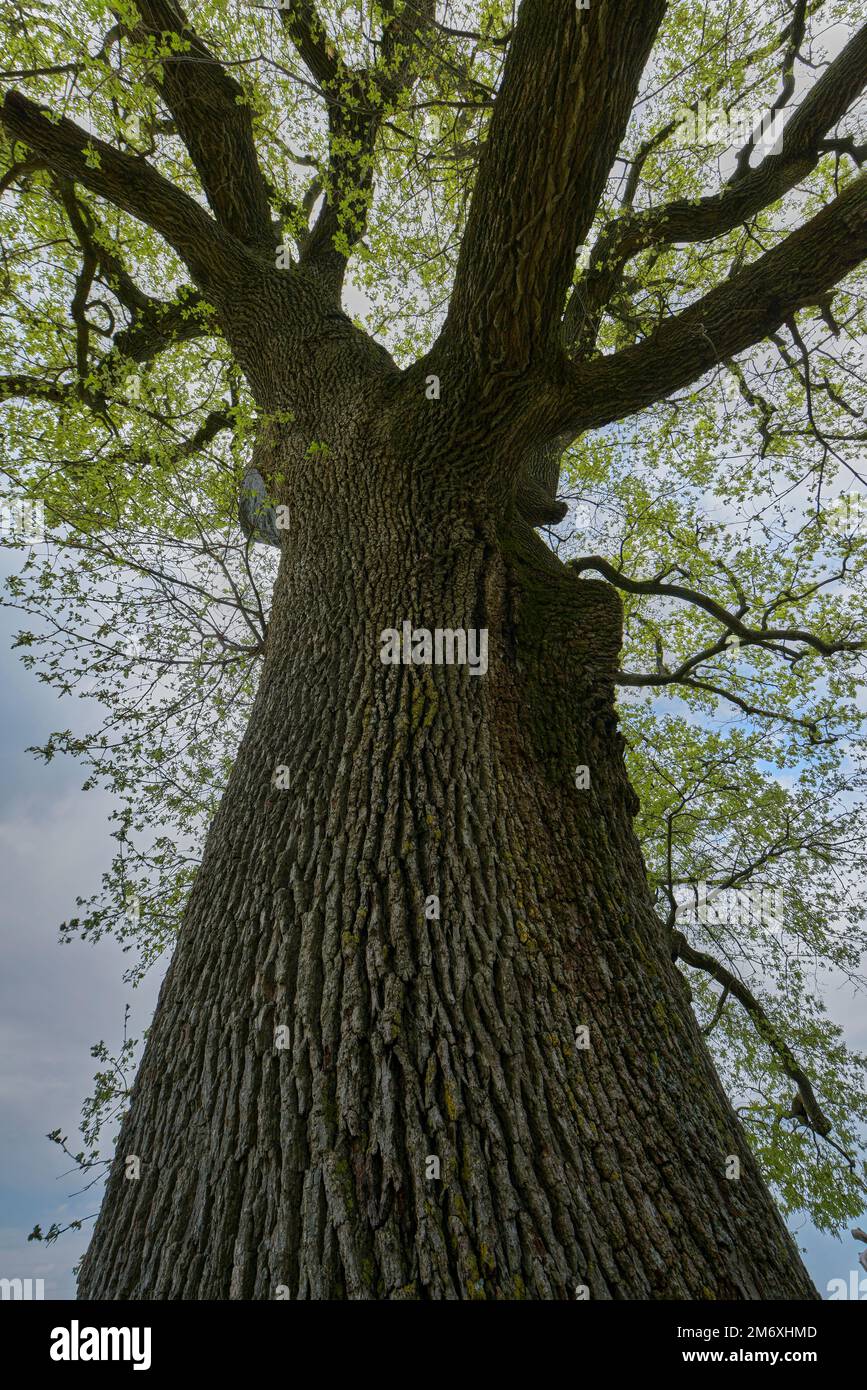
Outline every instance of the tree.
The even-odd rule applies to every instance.
[[[867,42],[850,6],[807,3],[768,8],[640,0],[491,0],[443,8],[428,0],[234,7],[126,0],[53,11],[6,5],[14,61],[1,113],[8,148],[5,295],[18,324],[6,346],[7,473],[19,493],[43,499],[55,549],[12,581],[12,600],[44,622],[18,642],[48,651],[43,678],[124,703],[91,741],[60,732],[42,750],[81,752],[126,797],[109,900],[68,925],[96,935],[125,904],[128,933],[154,954],[179,930],[79,1283],[83,1298],[815,1298],[770,1192],[838,1226],[862,1205],[863,1065],[826,1020],[794,943],[855,976],[863,943],[861,907],[836,886],[863,867],[858,681],[863,672],[863,513],[848,487],[864,437],[861,271],[867,252],[867,191],[858,136]],[[707,906],[753,886],[736,931]],[[585,510],[569,558],[560,481]],[[616,688],[676,693],[675,708],[615,698]],[[150,807],[168,831],[133,849]],[[199,864],[196,826],[219,799]],[[764,893],[787,890],[769,933]],[[841,900],[850,931],[835,926],[828,891]]]

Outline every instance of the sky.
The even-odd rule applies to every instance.
[[[3,967],[0,977],[0,1278],[43,1279],[46,1299],[72,1298],[75,1294],[74,1268],[86,1248],[92,1221],[49,1246],[26,1240],[36,1222],[43,1228],[90,1216],[97,1209],[99,1188],[82,1192],[82,1177],[46,1135],[59,1127],[76,1153],[81,1103],[89,1093],[96,1065],[89,1050],[101,1038],[113,1049],[121,1040],[125,1004],[131,1005],[130,1034],[138,1038],[150,1020],[167,960],[162,960],[135,990],[122,982],[131,960],[109,936],[96,943],[59,944],[59,924],[74,912],[76,896],[93,893],[110,862],[112,846],[108,822],[112,799],[100,790],[81,791],[84,771],[73,759],[59,756],[46,766],[24,750],[57,728],[83,729],[89,721],[86,703],[73,697],[62,699],[24,668],[9,646],[20,621],[15,613],[0,608],[0,757],[2,764],[2,800],[0,804],[0,926]],[[858,1244],[847,1234],[841,1240],[818,1232],[805,1220],[790,1222],[818,1290],[826,1297],[830,1280],[864,1279],[859,1295],[867,1300],[867,1276],[857,1265]],[[845,1027],[848,1042],[867,1051],[867,1010],[843,983],[828,994],[829,1012]]]
[[[23,750],[57,727],[83,726],[87,715],[80,700],[60,700],[10,653],[11,634],[22,624],[16,615],[0,609],[0,764],[3,768],[0,807],[0,928],[3,966],[0,972],[0,1278],[43,1278],[46,1298],[74,1298],[73,1269],[87,1245],[90,1226],[46,1246],[25,1239],[37,1222],[44,1228],[95,1212],[94,1192],[73,1196],[84,1184],[59,1149],[44,1136],[60,1127],[76,1151],[81,1103],[90,1092],[96,1066],[89,1049],[102,1038],[112,1049],[121,1040],[125,1002],[131,1005],[130,1035],[138,1038],[153,1012],[162,972],[158,965],[135,991],[122,982],[130,960],[110,937],[93,946],[79,941],[60,945],[58,927],[74,911],[76,895],[89,896],[110,864],[112,844],[109,834],[110,797],[97,790],[82,792],[83,770],[73,759],[58,757],[46,766]]]

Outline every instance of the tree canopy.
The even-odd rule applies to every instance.
[[[291,406],[264,409],[208,295],[213,284],[230,285],[243,249],[291,272],[313,268],[335,300],[405,370],[415,363],[435,383],[444,348],[466,341],[527,403],[564,504],[543,517],[546,542],[578,568],[613,583],[626,606],[619,703],[647,868],[719,1069],[785,1212],[807,1210],[818,1227],[834,1231],[864,1208],[865,1058],[852,1053],[824,1003],[828,980],[864,983],[865,576],[867,541],[865,303],[867,30],[855,0],[796,0],[792,3],[528,0],[291,0],[259,4],[3,0],[1,382],[4,496],[44,505],[45,539],[11,533],[22,562],[6,582],[6,601],[20,612],[22,659],[60,694],[87,694],[105,717],[48,735],[40,756],[75,755],[115,797],[113,868],[62,927],[64,940],[113,932],[133,951],[132,981],[171,945],[201,846],[249,713],[265,639],[277,553],[239,524],[239,499]],[[89,1154],[97,1154],[101,1116],[123,1100],[107,1069],[84,1117]],[[583,52],[582,78],[563,96],[565,39]]]

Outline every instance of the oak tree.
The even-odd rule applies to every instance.
[[[284,0],[280,3],[4,0],[2,466],[14,496],[43,504],[49,540],[9,582],[8,601],[38,621],[17,640],[45,681],[101,700],[107,721],[90,735],[57,731],[41,752],[80,754],[119,797],[114,871],[66,934],[117,931],[149,961],[173,949],[79,1284],[83,1298],[348,1298],[665,1299],[816,1297],[777,1205],[833,1230],[863,1208],[864,1065],[824,1014],[818,972],[856,980],[862,950],[864,577],[864,302],[867,189],[862,163],[867,34],[854,4],[604,0]],[[487,633],[488,666],[381,661],[383,632],[422,629]]]

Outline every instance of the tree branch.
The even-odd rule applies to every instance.
[[[0,376],[0,402],[16,398],[20,398],[63,405],[79,402],[91,404],[92,400],[77,383],[73,384],[57,382],[31,374],[18,373]]]
[[[784,109],[795,88],[795,63],[805,36],[808,16],[808,0],[795,0],[794,13],[784,35],[788,40],[782,66],[782,84],[780,93],[771,109],[772,116]],[[737,156],[736,167],[729,182],[733,185],[747,176],[755,143],[755,132],[753,132]]]
[[[258,160],[249,105],[245,104],[243,88],[222,66],[192,28],[181,4],[174,0],[136,0],[141,22],[127,29],[134,40],[148,46],[156,39],[159,51],[164,34],[179,34],[188,50],[186,60],[161,63],[161,77],[155,84],[175,120],[177,131],[188,150],[217,221],[244,242],[272,254],[277,240],[272,224],[267,188]]]
[[[720,1020],[722,1016],[730,994],[729,988],[727,986],[722,989],[717,1001],[716,1007],[713,1015],[707,1026],[702,1029],[702,1033],[705,1037],[709,1036]]]
[[[205,302],[199,292],[189,285],[181,286],[175,301],[166,301],[147,295],[135,282],[118,255],[107,247],[90,208],[76,196],[75,186],[69,179],[56,180],[59,197],[84,255],[85,266],[95,265],[102,280],[130,313],[130,325],[113,336],[110,350],[138,363],[150,361],[166,347],[192,340],[215,330],[206,326],[198,312]],[[79,376],[86,377],[87,367],[78,361]],[[73,318],[78,321],[73,305]]]
[[[279,14],[302,59],[321,86],[328,108],[329,138],[329,163],[321,178],[325,196],[315,226],[303,241],[302,264],[316,266],[328,285],[335,300],[339,300],[346,265],[353,246],[364,236],[373,187],[375,146],[382,122],[401,94],[412,85],[421,33],[433,24],[436,0],[416,0],[397,13],[391,3],[381,5],[386,17],[381,33],[379,55],[374,66],[360,70],[348,68],[331,40],[312,0],[292,0]],[[314,184],[317,197],[321,190],[318,179]]]
[[[731,633],[737,636],[743,645],[758,644],[765,646],[773,642],[785,641],[800,642],[825,655],[846,651],[859,651],[867,649],[867,641],[846,641],[828,642],[808,631],[797,628],[753,628],[742,622],[742,615],[731,613],[721,604],[709,596],[685,586],[665,583],[660,580],[637,580],[629,578],[602,557],[589,556],[567,562],[569,567],[579,573],[589,570],[599,572],[614,585],[624,591],[636,594],[670,597],[688,602],[706,611]]]
[[[148,297],[144,306],[134,314],[132,324],[114,336],[111,348],[127,358],[140,364],[150,361],[165,348],[217,333],[216,324],[203,321],[198,311],[206,304],[203,298],[192,286],[181,286],[176,301],[164,301]]]
[[[628,122],[641,74],[666,8],[665,0],[595,0],[588,11],[578,10],[573,0],[523,0],[505,63],[503,79],[482,153],[443,338],[465,343],[483,367],[519,371],[548,347],[556,331],[574,268],[576,247],[585,237]]]
[[[747,170],[718,193],[695,202],[685,198],[629,217],[621,217],[607,227],[595,246],[579,295],[572,298],[570,336],[580,352],[589,350],[595,340],[601,315],[622,279],[623,271],[630,258],[651,247],[708,241],[728,233],[794,188],[814,167],[831,143],[822,138],[847,112],[867,83],[867,24],[850,41],[809,91],[785,126],[780,152],[768,155],[754,170]]]
[[[730,702],[750,717],[785,723],[793,727],[806,729],[813,744],[831,741],[821,737],[819,727],[815,721],[780,710],[770,710],[754,705],[734,692],[706,681],[701,681],[677,672],[666,674],[647,674],[620,672],[615,677],[615,684],[626,687],[662,687],[676,684],[684,688],[706,693]],[[702,654],[697,658],[687,663],[690,669],[694,669],[706,654]]]
[[[673,932],[672,937],[674,959],[678,959],[710,975],[741,1003],[753,1019],[758,1033],[778,1058],[784,1072],[796,1085],[807,1120],[814,1131],[823,1136],[828,1136],[832,1127],[817,1101],[808,1077],[798,1064],[788,1045],[775,1029],[763,1007],[745,984],[715,958],[690,946],[682,932]]]
[[[835,200],[789,237],[680,313],[667,319],[649,338],[612,355],[575,363],[561,360],[559,378],[537,407],[543,419],[531,425],[543,437],[566,432],[570,437],[629,416],[695,381],[710,369],[768,336],[797,310],[827,296],[828,291],[861,263],[867,254],[867,174],[856,177]]]
[[[76,181],[153,228],[174,248],[201,287],[230,283],[251,270],[252,261],[242,244],[218,226],[197,203],[142,159],[121,152],[68,119],[54,115],[19,92],[9,90],[0,109],[0,120],[9,134],[35,152],[56,175]]]
[[[279,12],[280,20],[309,71],[325,90],[334,84],[343,69],[343,65],[333,42],[329,37],[313,0],[288,0],[288,3],[282,4]]]

